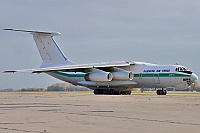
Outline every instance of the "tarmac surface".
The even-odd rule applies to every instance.
[[[200,94],[169,94],[165,96],[158,96],[155,94],[139,94],[127,96],[123,95],[118,96],[104,95],[94,95],[90,93],[78,93],[56,92],[33,92],[35,93],[0,92],[0,133],[108,133],[148,133],[200,133]]]

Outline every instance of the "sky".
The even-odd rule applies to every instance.
[[[58,82],[63,82],[44,74],[34,74],[26,73],[6,74],[2,73],[4,70],[17,69],[38,68],[42,62],[34,41],[32,37],[29,33],[24,33],[7,31],[1,30],[5,28],[11,28],[32,30],[55,31],[59,32],[63,35],[54,37],[54,38],[62,50],[69,59],[77,64],[116,61],[141,61],[159,64],[173,64],[177,63],[185,66],[200,76],[200,26],[200,0],[110,0],[27,0],[1,0],[0,9],[0,88],[42,87],[46,88],[51,85]]]

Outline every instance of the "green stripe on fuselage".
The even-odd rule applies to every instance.
[[[171,73],[141,73],[139,74],[134,74],[134,77],[190,77],[190,75],[186,74]]]
[[[133,74],[135,78],[136,77],[190,77],[190,75],[186,74],[171,73],[142,73],[138,74]],[[83,77],[86,75],[84,74],[75,74],[60,72],[53,72],[56,74],[63,75],[61,76],[74,77]]]
[[[86,75],[84,74],[73,74],[69,73],[71,74],[67,73],[59,72],[53,72],[56,74],[63,75],[61,76],[74,77],[84,77]]]

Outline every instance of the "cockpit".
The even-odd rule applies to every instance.
[[[180,72],[187,73],[188,74],[192,74],[192,71],[188,70],[184,67],[177,67],[175,70],[175,71]]]

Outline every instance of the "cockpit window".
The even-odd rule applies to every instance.
[[[184,67],[178,67],[174,70],[176,71],[183,72],[181,71],[186,71],[188,70]]]
[[[176,71],[185,73],[189,74],[193,74],[192,73],[189,69],[188,71],[185,67],[178,67],[174,70]]]

